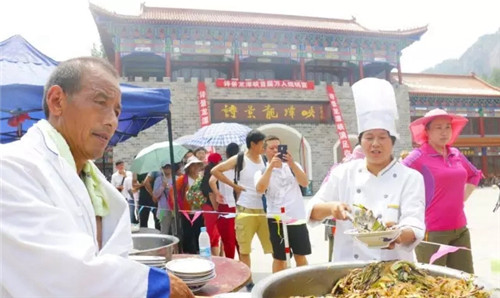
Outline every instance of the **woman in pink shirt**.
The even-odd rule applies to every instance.
[[[458,149],[450,146],[456,139],[468,121],[465,117],[447,113],[439,108],[430,111],[423,117],[414,121],[410,125],[413,141],[421,146],[414,150],[404,159],[402,163],[420,172],[424,178],[426,194],[426,214],[425,218],[426,228],[425,241],[455,246],[471,248],[470,236],[464,211],[464,203],[477,185],[482,175],[480,171],[474,167]],[[458,250],[457,252],[446,255],[438,259],[435,264],[473,273],[472,255],[470,250]],[[432,255],[438,250],[439,246],[422,242],[416,249],[417,258],[419,262],[428,263]]]

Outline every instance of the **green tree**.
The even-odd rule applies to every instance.
[[[491,74],[487,80],[491,85],[498,87],[500,87],[500,68],[494,68]]]
[[[103,45],[99,43],[98,45],[95,43],[94,42],[91,51],[91,56],[96,57],[98,57],[106,59],[107,57],[105,52],[104,49]]]

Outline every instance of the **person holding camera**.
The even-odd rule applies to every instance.
[[[268,136],[264,142],[265,157],[268,161],[267,166],[264,170],[256,172],[254,178],[258,194],[265,194],[267,201],[267,214],[277,214],[281,213],[281,207],[285,208],[286,220],[291,222],[287,226],[290,250],[295,259],[297,266],[307,265],[307,260],[306,255],[311,254],[311,246],[309,238],[309,234],[306,225],[306,214],[301,191],[300,186],[306,187],[308,184],[308,178],[298,163],[294,162],[292,155],[288,153],[286,145],[281,145],[279,137],[273,136]],[[273,247],[273,273],[286,269],[286,256],[282,230],[283,230],[282,219],[278,222],[273,218],[268,218],[268,223],[271,243]]]

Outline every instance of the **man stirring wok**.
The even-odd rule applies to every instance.
[[[337,220],[333,256],[333,262],[345,261],[398,260],[415,261],[413,249],[423,238],[425,229],[424,218],[424,182],[421,174],[402,165],[393,156],[393,147],[398,136],[396,129],[397,110],[394,91],[388,81],[372,78],[365,78],[352,86],[357,116],[359,139],[365,158],[340,165],[332,170],[319,190],[309,203],[307,210],[310,224],[318,223],[328,217],[333,217]],[[400,236],[385,249],[368,247],[344,232],[353,228],[352,222],[347,220],[354,204],[364,206],[388,226],[397,225],[401,230]]]

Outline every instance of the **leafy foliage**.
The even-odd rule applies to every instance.
[[[106,59],[106,54],[104,50],[104,48],[102,44],[96,45],[94,42],[91,51],[91,56],[96,57],[98,57]]]
[[[498,87],[500,87],[500,68],[494,68],[492,71],[491,75],[487,78],[485,78],[486,81],[492,85]]]

